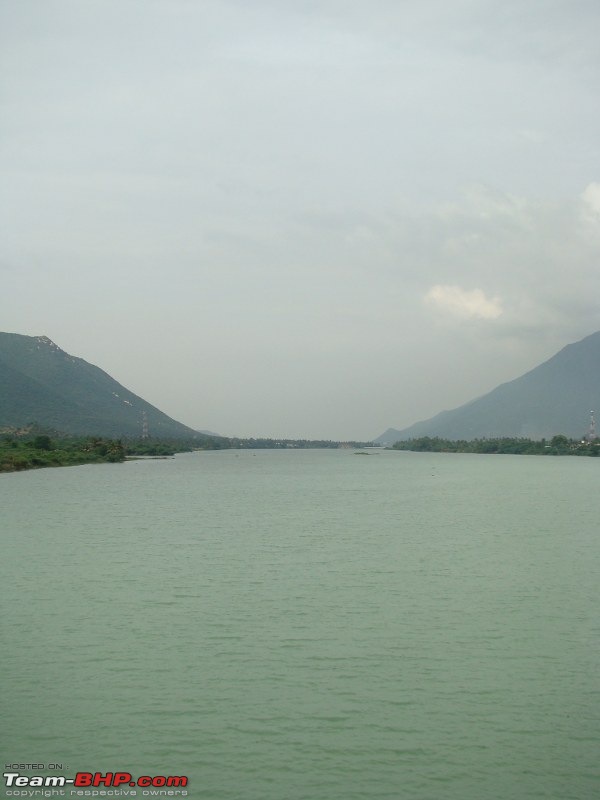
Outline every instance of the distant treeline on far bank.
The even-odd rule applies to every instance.
[[[422,437],[409,440],[396,442],[391,449],[419,452],[437,452],[460,453],[536,455],[565,455],[598,456],[600,452],[600,440],[595,439],[591,441],[570,439],[564,435],[558,434],[549,439],[533,440],[526,438],[514,438],[508,437],[475,439],[470,441],[464,440],[450,440],[437,437]]]
[[[243,449],[291,449],[361,447],[369,443],[359,442],[338,442],[326,440],[247,439],[206,436],[191,439],[144,438],[140,439],[113,439],[95,436],[82,437],[65,435],[55,431],[47,431],[32,424],[26,429],[0,433],[0,472],[12,472],[45,467],[78,465],[92,463],[116,463],[137,457],[167,457],[178,453],[199,450]]]

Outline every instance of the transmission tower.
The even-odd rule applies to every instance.
[[[596,431],[596,426],[594,413],[593,409],[590,413],[590,422],[588,436],[588,441],[593,441],[597,438]]]
[[[147,415],[146,410],[142,410],[142,439],[146,439],[149,438],[149,429]]]

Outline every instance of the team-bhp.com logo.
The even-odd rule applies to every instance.
[[[187,795],[187,791],[178,791],[189,784],[187,776],[149,776],[145,775],[134,779],[131,773],[124,771],[102,773],[77,772],[74,779],[59,775],[47,776],[32,776],[22,775],[17,772],[4,772],[4,778],[8,796],[29,796],[33,793],[27,790],[34,788],[47,789],[71,789],[70,794],[77,796],[96,796],[110,793],[94,791],[97,787],[119,789],[127,787],[144,788],[143,795],[158,795],[167,794],[164,790],[169,789],[168,795]],[[117,796],[123,795],[135,795],[134,791],[122,791],[113,793]],[[64,791],[60,791],[61,796],[65,796]]]

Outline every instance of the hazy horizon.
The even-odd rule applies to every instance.
[[[46,0],[1,4],[0,159],[4,177],[0,199],[5,228],[0,255],[0,328],[9,332],[48,337],[64,350],[101,368],[132,391],[186,425],[227,435],[368,440],[458,406],[537,366],[565,346],[600,329],[600,148],[598,103],[600,6],[590,0],[450,0],[360,3],[211,0]]]

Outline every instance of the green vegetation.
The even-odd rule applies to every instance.
[[[561,434],[557,434],[548,441],[544,439],[537,441],[525,438],[482,438],[469,441],[463,440],[450,440],[437,437],[423,437],[396,442],[391,449],[404,450],[419,452],[440,452],[463,453],[497,454],[540,455],[567,455],[598,456],[600,452],[600,441],[596,440],[591,442],[570,439]]]
[[[203,439],[199,441],[195,439],[157,439],[149,438],[143,439],[124,439],[123,444],[126,456],[155,457],[160,457],[171,456],[176,453],[185,452],[202,449],[220,449],[223,445],[221,440],[211,440]]]
[[[241,438],[234,437],[226,440],[226,447],[237,449],[334,449],[342,447],[363,447],[372,445],[372,443],[358,442],[342,442],[327,440],[305,440],[258,438],[241,439]]]
[[[97,437],[76,437],[30,425],[25,428],[6,431],[0,435],[0,472],[17,471],[42,467],[63,466],[92,463],[121,462],[127,458],[144,457],[168,457],[176,453],[203,450],[232,449],[262,449],[364,447],[365,443],[352,442],[346,443],[318,440],[300,440],[246,439],[204,436],[200,439],[194,438],[178,439],[174,438],[112,439]]]
[[[204,436],[201,440],[196,438],[192,439],[123,439],[126,456],[168,456],[180,452],[188,452],[200,450],[239,449],[336,449],[342,447],[360,447],[371,446],[373,443],[355,442],[341,442],[326,440],[304,440],[257,438],[244,439],[236,437],[229,438]]]
[[[24,436],[6,435],[0,437],[0,472],[18,471],[44,467],[77,465],[91,463],[117,463],[125,460],[125,451],[121,441],[96,437],[78,438],[52,438],[46,434]]]

